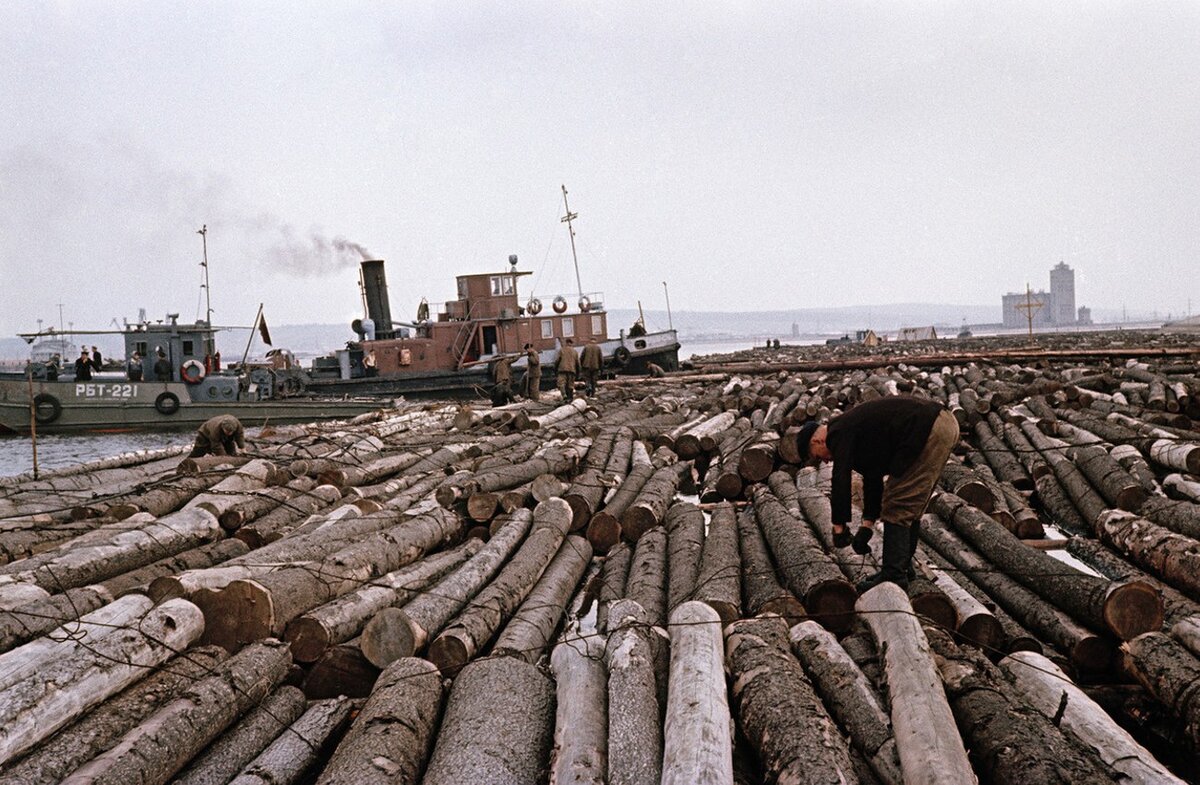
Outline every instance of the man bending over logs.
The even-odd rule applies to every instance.
[[[225,414],[212,417],[199,427],[195,443],[189,457],[195,458],[208,455],[223,456],[237,455],[239,448],[244,449],[244,429],[239,420],[232,415]]]
[[[833,460],[831,503],[833,541],[839,548],[851,544],[856,553],[867,555],[876,520],[884,522],[882,570],[858,583],[860,593],[887,580],[906,588],[912,574],[911,559],[918,543],[917,532],[921,517],[949,455],[959,438],[959,426],[951,413],[935,402],[904,396],[891,396],[861,403],[827,424],[805,423],[798,437],[801,454],[823,462]],[[851,470],[861,473],[863,480],[863,524],[851,539],[847,526],[851,519]]]

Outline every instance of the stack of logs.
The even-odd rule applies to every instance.
[[[491,409],[433,405],[364,416],[350,422],[263,430],[244,457],[180,460],[183,447],[113,458],[44,475],[0,481],[0,783],[439,783],[1110,782],[1183,782],[1200,770],[1200,426],[1200,365],[1187,347],[1178,353],[1030,363],[1002,360],[697,376],[608,383],[590,400],[525,402]],[[921,523],[915,578],[906,591],[887,583],[860,595],[854,586],[880,559],[833,546],[827,470],[803,465],[798,428],[871,399],[899,393],[937,400],[958,417],[962,438]]]

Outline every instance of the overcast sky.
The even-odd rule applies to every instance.
[[[930,301],[997,305],[1003,292],[1048,286],[1048,269],[1062,259],[1075,268],[1078,304],[1177,313],[1200,310],[1200,2],[567,3],[7,2],[0,7],[0,333],[8,335],[59,319],[95,327],[138,312],[198,314],[202,225],[207,224],[214,322],[250,323],[261,300],[270,323],[342,322],[359,314],[355,245],[387,261],[394,316],[410,319],[421,296],[435,303],[453,296],[455,274],[501,269],[515,253],[541,296],[575,290],[560,187],[566,183],[574,212],[584,290],[606,292],[609,307],[663,307],[665,280],[675,310],[749,310]]]

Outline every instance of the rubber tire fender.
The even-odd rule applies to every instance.
[[[58,398],[48,393],[40,393],[33,398],[34,416],[37,423],[42,424],[47,424],[52,423],[60,417],[62,412],[62,405]],[[47,406],[49,407],[49,412],[42,409]]]
[[[628,364],[628,363],[631,358],[631,352],[624,346],[618,346],[613,353],[613,361],[616,366],[623,367]]]
[[[154,405],[155,409],[161,414],[165,416],[171,416],[180,410],[180,401],[178,397],[175,393],[168,391],[164,391],[157,396]]]

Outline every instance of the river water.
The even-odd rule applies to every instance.
[[[38,438],[38,468],[43,471],[72,465],[124,453],[191,443],[194,433],[177,431],[164,433],[145,432],[137,433],[83,435],[45,435]],[[31,441],[26,437],[0,437],[0,476],[9,476],[30,471],[33,467],[33,453]],[[679,353],[681,360],[692,356],[732,352],[750,348],[759,342],[748,339],[739,340],[692,342],[683,344]]]

